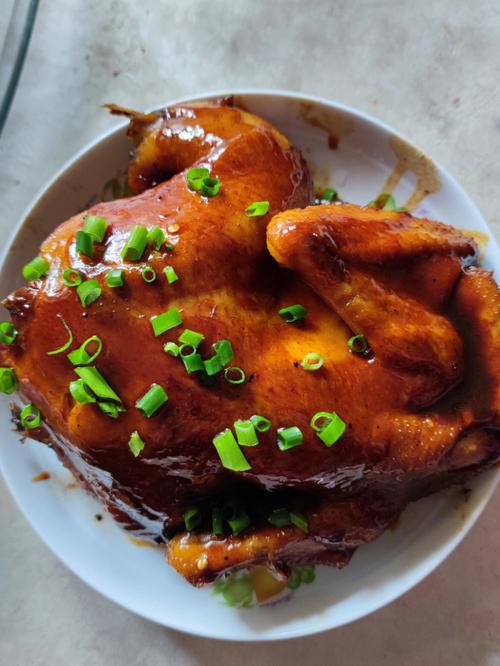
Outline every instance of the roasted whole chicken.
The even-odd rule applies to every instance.
[[[136,148],[129,170],[130,198],[101,203],[61,224],[41,246],[39,258],[24,271],[29,283],[4,300],[14,326],[4,324],[1,350],[4,391],[18,389],[29,404],[18,417],[31,436],[49,443],[82,485],[101,500],[120,525],[145,539],[166,543],[167,561],[192,584],[201,585],[232,569],[264,563],[285,575],[297,563],[345,565],[357,547],[376,538],[395,522],[407,503],[493,466],[500,456],[500,292],[490,273],[477,266],[478,252],[474,241],[450,226],[409,214],[341,203],[315,204],[309,170],[298,149],[266,121],[226,104],[179,105],[148,116],[113,108],[130,116],[129,134]]]

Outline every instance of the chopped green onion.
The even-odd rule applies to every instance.
[[[108,416],[112,418],[117,419],[120,413],[127,411],[122,404],[117,404],[110,402],[105,401],[97,402],[97,405],[102,412]]]
[[[105,278],[106,283],[108,287],[113,288],[120,287],[124,285],[124,277],[125,273],[124,270],[118,269],[114,269],[107,272]]]
[[[102,340],[98,336],[94,335],[85,340],[83,344],[79,348],[74,350],[67,355],[67,357],[73,365],[88,365],[94,361],[98,357],[102,350],[103,346]],[[93,354],[89,354],[87,351],[87,347],[95,342],[97,346]]]
[[[244,383],[246,379],[245,373],[243,369],[237,366],[233,366],[225,369],[224,372],[224,378],[228,383],[236,385]]]
[[[242,508],[238,500],[237,499],[227,500],[222,509],[222,513],[223,517],[230,526],[233,536],[236,536],[249,526],[251,521],[249,515]]]
[[[224,534],[223,520],[222,513],[222,509],[218,507],[214,507],[212,510],[212,533],[215,535],[220,536]]]
[[[249,515],[242,510],[241,511],[234,516],[235,517],[227,518],[226,520],[230,527],[232,532],[233,537],[239,534],[249,526],[251,522]]]
[[[21,410],[20,414],[20,418],[21,424],[24,429],[33,429],[39,427],[41,423],[42,419],[40,410],[32,404],[28,404]]]
[[[220,180],[216,177],[212,178],[208,177],[202,180],[201,186],[200,190],[201,194],[207,197],[211,197],[215,196],[219,193],[221,184],[220,185]]]
[[[151,283],[155,281],[157,277],[155,270],[151,267],[147,266],[141,270],[141,276],[143,280],[147,283]]]
[[[231,430],[228,428],[216,435],[213,439],[213,444],[215,447],[224,468],[234,471],[239,472],[250,470],[251,466],[246,459],[237,442]]]
[[[121,252],[121,256],[124,261],[140,261],[142,257],[147,244],[148,231],[145,226],[137,225],[132,230]]]
[[[200,354],[195,351],[191,345],[182,345],[179,349],[179,354],[183,362],[185,368],[188,374],[199,371],[204,369],[204,363],[202,359]],[[187,349],[191,350],[188,354],[186,351]]]
[[[98,281],[94,279],[90,279],[81,283],[76,290],[79,298],[83,307],[87,307],[94,302],[101,296],[102,290],[100,285]]]
[[[0,342],[9,345],[13,343],[17,337],[18,333],[17,329],[14,326],[11,321],[0,322]]]
[[[83,278],[81,274],[77,270],[73,269],[66,269],[63,273],[63,281],[66,286],[71,287],[75,287],[79,286],[82,282]]]
[[[369,346],[368,342],[365,336],[361,334],[359,334],[350,338],[347,343],[348,347],[351,352],[360,354],[365,352],[368,350]]]
[[[168,401],[168,395],[160,384],[153,383],[146,393],[141,398],[136,401],[136,408],[142,412],[145,416],[149,418],[155,414],[161,406]]]
[[[33,281],[39,279],[44,276],[48,272],[50,265],[47,259],[43,257],[37,256],[31,261],[25,265],[22,270],[22,274],[25,279],[29,281]]]
[[[307,533],[308,531],[308,522],[306,517],[302,514],[296,511],[290,511],[289,514],[291,522],[297,527],[303,531]]]
[[[301,319],[305,318],[308,314],[306,308],[299,304],[291,306],[285,307],[279,310],[279,315],[288,323],[293,323]]]
[[[76,249],[79,254],[84,255],[90,258],[93,258],[93,250],[94,236],[86,231],[80,230],[76,234]]]
[[[168,342],[163,346],[163,350],[170,355],[174,357],[180,356],[179,355],[179,347],[176,343],[172,342]]]
[[[174,246],[170,244],[166,244],[168,245],[165,245],[165,249],[172,252],[174,250]]]
[[[104,239],[108,226],[108,224],[104,218],[99,216],[92,215],[88,215],[85,219],[83,227],[83,230],[95,238],[98,243],[102,243]]]
[[[217,355],[215,355],[208,359],[203,361],[205,371],[208,376],[214,376],[222,370],[222,365]]]
[[[153,226],[148,232],[147,237],[147,241],[153,245],[156,250],[160,250],[161,246],[165,241],[165,234],[163,230],[158,226]]]
[[[156,338],[163,333],[182,324],[182,320],[178,308],[173,308],[155,317],[151,318],[151,324]]]
[[[258,445],[259,441],[256,432],[255,427],[251,421],[252,420],[236,420],[234,423],[234,428],[236,435],[237,441],[240,446],[254,446]]]
[[[314,565],[305,565],[302,567],[301,576],[301,581],[306,584],[308,584],[312,583],[315,579],[315,574]]]
[[[168,265],[163,270],[164,273],[166,277],[168,283],[171,284],[178,280],[179,278],[175,271],[175,270],[172,266]]]
[[[315,431],[318,437],[322,440],[325,445],[329,447],[331,446],[342,437],[346,429],[346,423],[334,412],[330,413],[324,412],[317,412],[312,418],[310,424]]]
[[[301,568],[297,567],[292,570],[290,577],[287,582],[287,588],[294,590],[301,586]]]
[[[88,388],[83,379],[78,379],[70,382],[69,387],[70,392],[72,396],[77,403],[82,404],[95,403],[96,399],[92,392]]]
[[[134,457],[138,457],[142,450],[144,449],[145,445],[144,441],[141,438],[138,432],[134,431],[131,435],[128,444],[130,449],[134,456]]]
[[[199,526],[202,520],[202,515],[200,510],[196,507],[189,507],[183,515],[185,527],[188,532],[194,529]]]
[[[372,206],[380,210],[389,210],[393,211],[397,209],[396,201],[393,196],[389,193],[381,193],[376,199],[369,202],[367,206]]]
[[[301,445],[303,441],[303,435],[300,429],[296,426],[292,426],[286,428],[282,427],[277,430],[278,440],[278,446],[281,451],[285,451],[295,447]]]
[[[109,400],[114,402],[121,403],[121,398],[118,396],[95,366],[76,367],[74,371],[78,376],[82,378],[88,387],[95,393],[97,397],[103,400]]]
[[[268,522],[277,527],[289,526],[291,523],[289,512],[286,508],[277,508],[272,511],[268,518]]]
[[[316,352],[310,352],[304,356],[303,360],[302,360],[301,364],[304,369],[308,371],[315,371],[321,368],[324,364],[324,357]]]
[[[250,204],[245,210],[245,214],[250,217],[259,217],[264,215],[268,213],[270,206],[269,201],[257,201]]]
[[[178,339],[182,344],[186,344],[192,346],[195,350],[199,345],[205,338],[205,336],[199,332],[193,331],[189,329],[185,329]]]
[[[254,415],[250,417],[250,420],[253,424],[255,428],[258,432],[265,432],[270,429],[272,424],[270,420],[260,415]]]
[[[68,338],[66,342],[60,347],[53,350],[47,352],[47,355],[57,355],[66,351],[70,347],[73,342],[74,338],[71,330],[62,317],[61,316],[61,320],[65,329],[68,334]]]
[[[337,199],[337,191],[334,189],[329,187],[324,190],[322,198],[324,200],[331,202]]]
[[[5,367],[0,367],[0,392],[7,394],[12,394],[16,389],[18,385],[18,381],[16,376],[14,372],[11,368]]]
[[[209,169],[202,167],[195,167],[188,170],[186,174],[186,180],[189,188],[193,190],[198,191],[201,189],[203,180],[209,176]]]
[[[213,346],[215,353],[219,360],[222,366],[225,366],[229,361],[233,359],[234,355],[231,343],[229,340],[221,340],[216,342]]]

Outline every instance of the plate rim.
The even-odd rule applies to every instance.
[[[46,546],[63,565],[92,589],[119,606],[159,625],[193,636],[235,642],[264,642],[276,640],[285,640],[323,633],[357,621],[374,613],[410,591],[441,565],[467,535],[479,518],[489,502],[500,480],[500,468],[493,469],[489,479],[485,479],[479,500],[473,510],[469,513],[460,530],[435,552],[428,554],[413,574],[407,574],[408,580],[395,591],[390,592],[370,609],[354,618],[347,617],[328,627],[328,621],[319,624],[318,628],[299,625],[295,630],[283,630],[286,635],[260,634],[229,636],[223,632],[204,631],[204,627],[188,628],[174,619],[168,624],[152,615],[137,609],[108,590],[104,591],[96,586],[93,581],[81,573],[49,543],[16,494],[4,467],[0,455],[0,470],[5,483],[16,505],[30,526]],[[344,112],[365,121],[375,128],[383,130],[424,152],[403,134],[384,122],[365,112],[346,104],[316,95],[279,89],[250,87],[207,91],[194,95],[183,95],[153,108],[235,95],[254,95],[316,103]],[[8,236],[0,256],[0,270],[1,274],[12,247],[26,220],[65,173],[100,144],[123,130],[127,123],[123,121],[99,134],[96,138],[88,142],[62,164],[60,168],[40,187],[24,210]],[[458,181],[438,162],[432,160],[440,173],[458,189],[488,230],[492,246],[498,253],[498,246],[494,235],[478,207]]]

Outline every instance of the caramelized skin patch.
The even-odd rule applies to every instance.
[[[408,215],[346,205],[310,206],[312,191],[309,174],[299,152],[267,122],[233,108],[204,105],[169,109],[154,115],[133,114],[130,133],[138,148],[129,175],[133,198],[99,204],[59,226],[40,249],[50,262],[49,276],[11,295],[6,302],[19,333],[15,345],[1,347],[2,364],[14,367],[24,395],[40,407],[56,451],[85,487],[99,497],[122,525],[149,539],[183,529],[183,512],[194,503],[207,510],[203,528],[208,526],[211,503],[233,495],[252,498],[249,507],[292,505],[307,515],[310,531],[270,528],[265,510],[254,511],[252,528],[237,537],[216,538],[202,532],[175,536],[168,548],[168,561],[194,584],[202,584],[228,569],[262,561],[283,569],[297,562],[346,563],[354,547],[375,538],[393,522],[408,502],[490,464],[499,456],[499,289],[486,271],[465,267],[476,259],[475,244],[452,227]],[[105,346],[95,364],[122,398],[127,411],[114,421],[91,405],[76,405],[67,388],[76,375],[65,354],[48,356],[67,336],[61,317],[75,334],[75,346],[97,334]],[[177,339],[184,327],[204,333],[200,351],[206,359],[217,339],[231,339],[235,353],[234,364],[243,367],[249,381],[235,387],[219,376],[211,387],[186,374],[182,362],[163,353],[164,342]],[[251,414],[261,414],[272,420],[272,429],[260,435],[260,445],[243,450],[252,470],[238,475],[223,468],[212,444],[214,435]],[[147,250],[140,263],[124,263],[119,254],[130,231],[137,224],[162,227],[174,252]],[[87,213],[105,216],[110,228],[92,260],[76,253],[75,235]],[[73,268],[102,284],[102,297],[85,310],[61,277],[65,268]],[[332,448],[325,447],[308,424],[317,411],[336,411],[349,427]],[[187,188],[185,169],[205,165],[221,182],[220,194],[209,199]],[[147,419],[134,406],[153,382],[164,386],[170,399],[154,417]],[[176,306],[182,312],[183,326],[154,338],[150,318]],[[303,445],[282,453],[276,445],[276,428],[298,425],[304,435]],[[286,324],[278,315],[279,308],[299,303],[308,309],[308,317],[295,325]],[[353,333],[366,334],[373,352],[369,358],[351,353],[346,342]],[[319,372],[306,372],[299,363],[309,351],[323,355],[327,362]],[[112,290],[105,285],[105,272],[117,268],[126,270],[126,286]],[[269,214],[249,219],[243,211],[253,201],[270,201]],[[127,442],[136,429],[146,444],[140,456],[134,459]],[[153,267],[160,279],[147,285],[139,273],[146,264]],[[162,271],[170,264],[180,279],[168,286]]]

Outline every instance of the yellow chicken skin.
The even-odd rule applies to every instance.
[[[41,439],[49,435],[55,451],[90,492],[96,494],[123,526],[146,538],[167,542],[167,559],[191,583],[201,585],[227,570],[262,562],[285,572],[295,563],[345,564],[356,547],[373,539],[394,522],[407,503],[495,463],[499,456],[500,294],[490,274],[473,266],[477,254],[474,242],[450,226],[400,213],[344,204],[314,205],[308,169],[298,150],[268,122],[232,107],[207,104],[175,107],[147,116],[113,107],[114,112],[131,115],[129,133],[137,148],[128,173],[134,197],[97,205],[59,226],[39,250],[51,265],[47,274],[5,300],[19,334],[12,345],[1,345],[2,365],[14,369],[22,394],[42,410],[43,426],[30,432]],[[67,354],[92,336],[99,336],[103,350],[92,363],[119,396],[124,410],[111,416],[94,403],[81,404],[70,394],[70,383],[79,378]],[[163,351],[166,342],[176,342],[186,328],[205,336],[195,353],[208,360],[218,340],[230,341],[235,356],[225,365],[242,368],[247,381],[233,385],[224,369],[209,378],[204,371],[188,373],[182,360]],[[258,445],[239,447],[248,468],[237,472],[222,464],[213,437],[254,414],[270,420],[270,429],[258,433]],[[158,250],[151,241],[138,261],[125,260],[121,253],[134,226],[161,227],[166,241]],[[89,214],[104,217],[108,226],[102,242],[95,242],[92,259],[78,252],[75,238]],[[100,283],[101,295],[84,308],[75,289],[64,284],[63,271],[69,267]],[[345,433],[328,447],[309,424],[317,412],[336,413],[345,424]],[[148,418],[135,405],[154,383],[163,387],[169,399]],[[221,187],[207,197],[189,177],[191,168],[205,168]],[[183,323],[156,336],[152,323],[155,317],[176,307]],[[302,432],[302,443],[285,451],[277,445],[279,429],[295,426]],[[308,314],[293,324],[279,316],[280,308],[301,304]],[[300,363],[309,352],[323,356],[324,366],[310,372]],[[363,335],[370,348],[359,354],[346,344],[353,335]],[[124,286],[111,288],[106,281],[108,271],[124,270]],[[253,202],[269,202],[268,211],[253,217],[244,212]],[[66,341],[70,329],[75,341],[65,354],[47,355]],[[141,273],[146,266],[154,269],[157,279],[148,284]],[[269,519],[278,508],[286,517],[283,524],[270,524]],[[170,265],[179,279],[169,284],[163,272]],[[142,451],[128,445],[133,432],[141,438]]]

